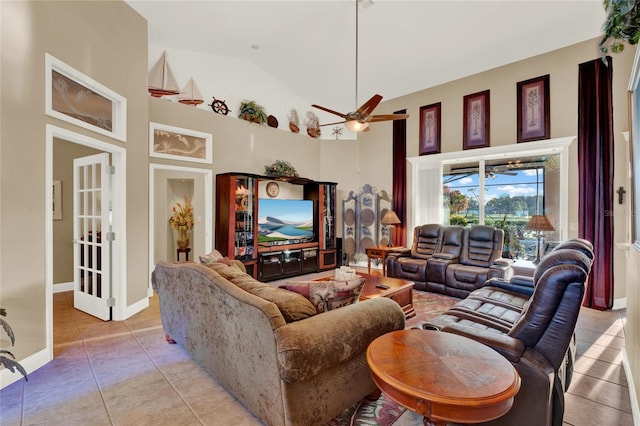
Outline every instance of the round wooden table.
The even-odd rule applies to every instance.
[[[375,339],[367,349],[367,359],[374,381],[380,390],[396,402],[423,416],[425,425],[444,425],[446,421],[461,423],[479,423],[495,419],[507,413],[520,386],[520,378],[513,365],[497,352],[489,347],[468,338],[445,332],[412,329],[388,333]]]

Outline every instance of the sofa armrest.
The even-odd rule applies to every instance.
[[[391,257],[411,257],[411,249],[409,248],[398,248],[400,249],[395,249],[387,254],[387,259]]]
[[[494,263],[495,265],[504,266],[513,266],[511,265],[515,262],[511,259],[503,258],[497,258]]]
[[[506,334],[501,334],[458,323],[451,323],[442,328],[442,332],[448,332],[466,337],[488,346],[497,351],[512,363],[517,363],[526,349],[522,341],[513,338]]]
[[[336,309],[302,320],[290,323],[275,330],[279,373],[282,380],[292,383],[307,379],[338,364],[365,353],[368,346],[375,338],[392,331],[405,329],[404,313],[398,304],[390,299],[379,297]]]
[[[506,280],[498,278],[493,278],[486,281],[483,286],[485,287],[489,286],[499,288],[503,290],[524,295],[529,297],[532,296],[534,289],[532,279],[527,282],[524,280],[520,281],[515,278],[519,277],[521,276],[514,276],[510,280]],[[523,278],[528,278],[526,277],[520,277]]]
[[[510,279],[513,275],[513,270],[511,264],[507,263],[499,262],[505,259],[499,259],[495,262],[489,268],[489,273],[488,278],[495,278]]]
[[[426,271],[427,281],[440,284],[446,284],[446,271],[449,265],[459,262],[457,256],[445,253],[436,253],[434,256],[427,260],[427,273]]]

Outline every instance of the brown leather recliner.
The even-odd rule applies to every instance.
[[[468,302],[479,302],[473,299],[473,294],[458,307],[424,324],[423,328],[436,329],[465,336],[490,346],[507,358],[515,367],[522,379],[522,386],[514,401],[513,407],[506,415],[486,424],[497,425],[542,426],[561,425],[564,409],[564,385],[560,374],[565,366],[567,351],[573,339],[576,324],[584,293],[585,282],[593,260],[579,249],[556,249],[541,261],[534,276],[533,294],[514,321],[507,317],[493,318],[484,308],[490,305],[480,303],[476,313]],[[494,288],[496,292],[502,292],[506,299],[519,293]],[[501,297],[492,299],[493,306],[500,306]],[[515,312],[506,302],[502,307],[508,312]]]
[[[386,260],[387,275],[391,277],[395,277],[409,280],[414,282],[414,288],[421,290],[426,290],[427,260],[441,250],[443,226],[437,224],[428,224],[419,226],[414,229],[413,243],[410,251],[407,250],[390,254]]]
[[[501,257],[504,243],[504,231],[491,226],[483,225],[476,225],[469,228],[464,228],[462,236],[462,246],[458,262],[446,266],[446,294],[456,297],[464,298],[472,291],[482,287],[486,280],[495,277],[508,279],[512,273],[511,262]]]

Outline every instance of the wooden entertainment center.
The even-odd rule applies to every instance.
[[[337,256],[335,231],[336,183],[328,182],[320,182],[298,177],[279,177],[265,176],[243,173],[225,173],[216,175],[216,210],[215,243],[216,249],[226,256],[242,261],[248,273],[261,281],[265,281],[335,268],[337,264]],[[276,238],[259,240],[259,232],[265,225],[261,228],[258,220],[260,216],[259,207],[261,198],[286,201],[286,197],[313,202],[312,236],[306,235],[302,238]]]

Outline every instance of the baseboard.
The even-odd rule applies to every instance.
[[[628,385],[629,394],[631,406],[633,421],[633,425],[640,425],[640,408],[638,399],[638,395],[636,392],[635,382],[632,372],[627,352],[625,347],[622,351],[622,362],[626,377]]]
[[[627,306],[627,299],[626,297],[622,297],[624,298],[614,299],[612,310],[625,309]]]
[[[127,319],[136,314],[140,312],[149,306],[149,301],[146,297],[122,310],[123,317],[118,320],[123,320]]]
[[[53,284],[53,293],[57,293],[69,291],[73,291],[74,289],[74,283],[72,282],[66,282],[68,283],[63,283]]]
[[[52,356],[46,348],[24,359],[19,361],[23,368],[30,374],[46,364],[52,360]],[[5,368],[0,371],[0,390],[24,377],[17,371],[13,373],[6,368]]]

